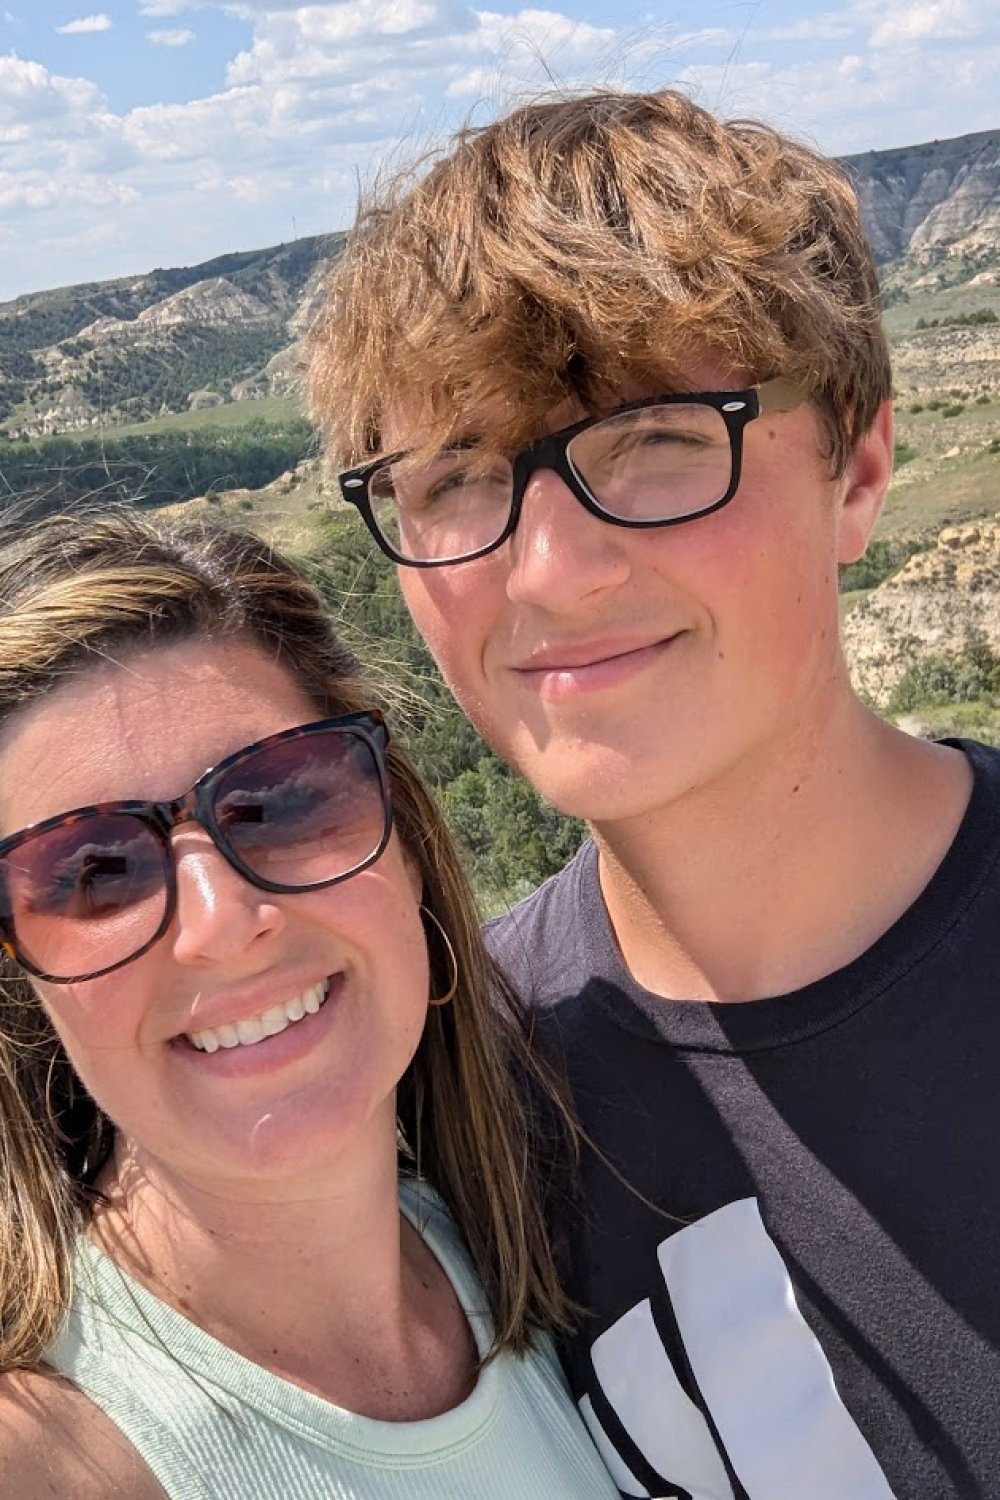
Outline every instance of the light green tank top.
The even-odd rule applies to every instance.
[[[540,1340],[533,1354],[521,1359],[503,1353],[484,1368],[471,1395],[455,1409],[433,1419],[394,1424],[353,1414],[295,1386],[232,1351],[134,1281],[86,1239],[80,1239],[73,1305],[46,1361],[82,1389],[133,1444],[171,1500],[617,1500],[618,1491],[600,1463],[565,1386],[550,1341]],[[400,1187],[400,1207],[440,1261],[466,1313],[481,1353],[490,1345],[490,1325],[478,1279],[453,1224],[436,1195],[410,1182]]]

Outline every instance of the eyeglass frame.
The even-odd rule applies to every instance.
[[[679,525],[715,513],[733,500],[742,476],[743,434],[748,423],[765,414],[794,411],[808,400],[810,393],[799,382],[780,376],[758,385],[735,390],[703,392],[678,392],[643,398],[586,418],[533,440],[510,456],[512,478],[510,513],[497,539],[469,553],[442,558],[418,559],[401,555],[386,538],[375,518],[370,493],[370,480],[381,469],[408,456],[412,449],[399,450],[339,472],[338,480],[343,500],[357,508],[366,526],[382,552],[397,565],[422,569],[459,565],[476,560],[498,549],[516,531],[528,482],[537,469],[553,470],[588,513],[609,524],[632,529],[651,529]],[[730,484],[721,498],[709,505],[681,516],[658,519],[630,519],[608,512],[590,491],[569,461],[568,448],[573,439],[589,428],[616,417],[655,406],[695,404],[709,407],[721,413],[729,435],[731,459]],[[456,445],[455,452],[474,444]]]
[[[154,934],[129,956],[89,974],[64,977],[45,973],[19,952],[14,922],[0,917],[0,948],[36,979],[58,984],[80,983],[109,974],[142,956],[164,935],[175,915],[177,904],[177,869],[170,836],[174,828],[190,821],[203,828],[228,865],[257,889],[276,894],[294,894],[328,888],[350,878],[373,865],[387,849],[394,821],[386,756],[390,735],[382,712],[374,709],[310,722],[265,737],[239,749],[205,771],[188,791],[176,798],[162,801],[122,800],[91,804],[52,816],[0,840],[0,862],[21,845],[60,826],[71,826],[96,814],[132,816],[152,832],[164,856],[164,914]],[[270,880],[253,872],[228,844],[214,816],[212,801],[216,786],[234,768],[257,753],[280,743],[341,729],[366,743],[378,772],[384,831],[375,850],[352,868],[333,877],[303,885],[288,885]]]

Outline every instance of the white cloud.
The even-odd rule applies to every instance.
[[[852,8],[857,17],[871,25],[870,43],[878,47],[892,47],[910,42],[955,39],[970,39],[985,33],[991,21],[996,22],[998,12],[988,10],[986,0],[853,0]]]
[[[75,35],[101,33],[112,29],[112,20],[105,12],[75,19],[55,28],[57,33],[63,35]]]
[[[8,55],[0,57],[0,126],[23,124],[44,133],[51,131],[58,135],[73,128],[76,121],[82,122],[99,114],[104,107],[104,97],[95,85],[85,79],[62,77],[52,74],[39,63]]]
[[[831,11],[798,20],[788,26],[772,28],[763,33],[763,40],[798,42],[820,40],[838,40],[848,36],[857,29],[857,18],[843,11]]]
[[[909,143],[999,124],[994,82],[1000,74],[1000,6],[996,0],[823,0],[829,9],[785,28],[766,26],[766,6],[739,32],[709,24],[723,12],[671,11],[676,19],[602,26],[575,18],[583,0],[545,0],[516,9],[516,0],[198,0],[146,0],[136,8],[147,16],[185,18],[147,29],[148,41],[157,46],[189,45],[194,14],[213,7],[247,24],[248,42],[232,56],[217,92],[194,100],[115,111],[93,82],[49,73],[40,63],[0,57],[0,183],[3,298],[25,288],[207,258],[220,250],[264,244],[288,235],[293,215],[301,235],[341,227],[351,219],[357,185],[386,162],[405,162],[464,117],[484,120],[524,97],[552,87],[681,83],[723,115],[754,114],[838,152]]]
[[[196,4],[188,4],[188,0],[144,0],[138,7],[140,15],[147,17],[162,17],[175,15],[189,9],[199,8]]]
[[[196,36],[195,32],[189,28],[179,28],[175,29],[156,29],[147,33],[147,40],[155,45],[171,48],[182,47],[189,44],[195,40]]]
[[[957,57],[950,47],[922,47],[913,43],[896,47],[870,47],[825,59],[812,59],[781,67],[768,62],[731,62],[725,67],[698,65],[683,70],[677,81],[692,88],[698,100],[724,116],[751,115],[766,119],[794,136],[816,142],[825,150],[844,155],[881,147],[906,145],[997,126],[995,83],[1000,73],[1000,27]],[[963,99],[962,124],[956,124],[955,97]]]
[[[540,91],[556,76],[565,87],[602,81],[617,40],[613,29],[583,23],[559,10],[529,6],[512,14],[475,10],[464,0],[348,0],[306,5],[267,0],[267,10],[254,17],[249,46],[233,58],[219,92],[183,103],[149,104],[116,114],[93,84],[55,77],[38,64],[21,65],[15,81],[25,99],[16,109],[0,77],[0,133],[10,131],[0,155],[8,222],[32,223],[13,257],[5,244],[1,297],[25,288],[139,267],[191,261],[227,248],[265,243],[286,233],[293,215],[302,235],[344,226],[353,214],[357,184],[388,158],[402,160],[447,131],[458,111],[485,115],[504,106],[507,96]],[[72,272],[43,275],[44,256],[63,254],[71,224],[96,257],[116,247],[101,271],[72,258]],[[83,239],[98,211],[85,202],[103,191],[118,234],[107,239]],[[178,0],[147,0],[143,10],[164,14],[201,8]],[[36,124],[48,108],[53,128],[40,133]]]
[[[73,203],[83,204],[90,208],[100,208],[137,202],[140,195],[126,184],[116,184],[101,176],[88,175],[75,177],[72,182],[55,183],[41,175],[25,178],[16,178],[0,171],[0,208],[28,207],[33,209],[52,208],[63,210]]]
[[[286,11],[293,11],[305,8],[301,0],[141,0],[137,8],[141,15],[147,17],[158,17],[173,16],[189,11],[214,9],[221,10],[245,20],[251,21],[261,16]],[[316,8],[331,4],[342,4],[345,0],[311,0],[312,7]]]

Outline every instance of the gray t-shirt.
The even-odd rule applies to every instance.
[[[575,1202],[561,1197],[553,1211],[566,1244],[568,1290],[591,1311],[562,1352],[573,1390],[624,1494],[743,1500],[980,1500],[1000,1496],[1000,871],[1000,752],[964,743],[976,776],[971,802],[952,847],[917,902],[858,960],[797,992],[741,1005],[662,999],[639,988],[623,965],[600,894],[596,849],[588,843],[567,868],[489,930],[490,947],[535,1012],[537,1043],[566,1070],[579,1113],[597,1152],[586,1149]]]

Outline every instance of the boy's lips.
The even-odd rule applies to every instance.
[[[679,631],[662,637],[612,638],[545,647],[532,653],[514,666],[513,670],[520,681],[546,698],[553,699],[614,686],[651,665],[683,632]]]

